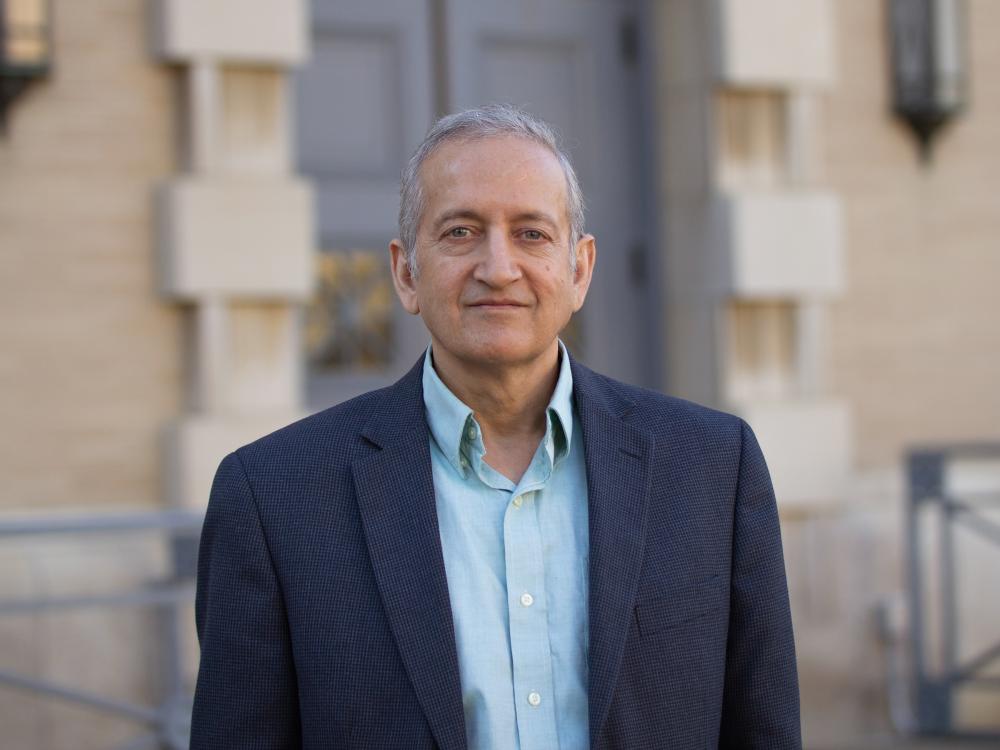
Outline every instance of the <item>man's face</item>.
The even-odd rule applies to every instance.
[[[555,355],[557,334],[582,305],[590,282],[595,252],[594,239],[588,235],[571,245],[565,177],[556,157],[542,145],[522,138],[502,136],[470,141],[445,142],[424,162],[420,174],[425,200],[416,241],[417,277],[410,273],[399,241],[391,244],[393,272],[397,292],[405,309],[422,317],[431,334],[436,359],[445,358],[465,367],[530,364]],[[577,260],[575,273],[570,264],[571,246]]]

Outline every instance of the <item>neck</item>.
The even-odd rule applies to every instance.
[[[551,348],[541,356],[524,363],[498,365],[494,364],[470,363],[452,358],[442,347],[432,349],[435,369],[443,382],[458,398],[471,408],[480,426],[488,464],[516,483],[527,469],[546,428],[546,408],[557,382],[559,367],[559,345],[555,340]]]
[[[458,398],[472,409],[483,431],[487,444],[494,438],[534,436],[539,439],[545,430],[545,412],[557,382],[559,371],[559,343],[554,341],[552,347],[544,355],[528,362],[502,366],[477,364],[473,365],[450,357],[441,347],[432,348],[434,367],[439,377]]]

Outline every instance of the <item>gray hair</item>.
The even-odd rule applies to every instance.
[[[426,159],[444,143],[457,140],[474,140],[498,136],[513,136],[531,140],[545,147],[557,158],[565,176],[567,192],[567,210],[570,227],[570,265],[575,270],[576,260],[575,245],[584,234],[584,200],[578,179],[568,156],[561,146],[554,129],[547,123],[511,105],[505,104],[492,104],[448,115],[438,120],[415,151],[401,174],[399,222],[400,239],[405,251],[407,264],[413,274],[417,274],[416,241],[418,226],[425,207],[425,198],[420,178],[420,170]]]

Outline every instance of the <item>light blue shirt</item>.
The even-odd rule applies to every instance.
[[[469,750],[581,750],[589,746],[587,678],[588,530],[587,489],[582,435],[572,401],[572,377],[567,354],[560,341],[560,373],[546,412],[546,431],[526,472],[516,485],[487,464],[481,430],[471,410],[449,390],[434,371],[430,348],[424,361],[423,390],[430,433],[430,450],[440,532],[455,630]]]

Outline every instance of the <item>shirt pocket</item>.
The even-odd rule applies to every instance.
[[[701,582],[680,586],[664,595],[637,601],[634,610],[640,636],[644,638],[685,625],[700,621],[713,612],[718,612],[724,608],[726,595],[729,590],[723,585],[725,580],[721,575],[716,575]]]

